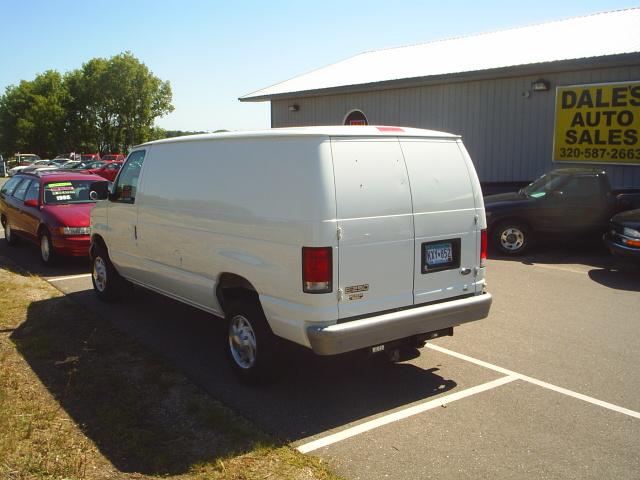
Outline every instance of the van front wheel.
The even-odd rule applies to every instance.
[[[95,292],[100,300],[107,301],[113,301],[121,296],[125,280],[119,275],[109,258],[105,248],[99,244],[92,252],[92,281]]]
[[[228,345],[227,350],[229,359],[234,370],[241,380],[250,384],[264,384],[272,379],[275,369],[276,345],[276,337],[271,331],[260,307],[250,298],[244,298],[234,302],[228,307],[226,314],[228,326]]]

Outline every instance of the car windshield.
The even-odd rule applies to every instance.
[[[91,185],[96,182],[93,180],[63,180],[45,184],[44,189],[44,203],[51,205],[87,203],[93,203],[89,196]]]
[[[521,192],[528,196],[536,198],[543,197],[549,193],[558,189],[565,179],[563,175],[548,173],[542,176],[521,190]]]

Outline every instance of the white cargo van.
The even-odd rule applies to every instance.
[[[236,371],[248,380],[260,379],[271,369],[278,339],[282,338],[306,346],[322,356],[362,349],[378,351],[404,345],[423,346],[425,340],[452,333],[453,326],[487,317],[492,298],[485,290],[486,221],[480,186],[472,163],[459,137],[447,133],[399,127],[343,126],[278,129],[241,133],[198,135],[150,142],[132,149],[105,202],[98,202],[92,213],[93,286],[100,299],[114,299],[128,280],[228,320],[228,352]]]

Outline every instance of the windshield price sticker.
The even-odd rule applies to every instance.
[[[556,91],[555,122],[553,160],[557,162],[574,162],[640,164],[640,81],[629,82],[558,87]]]

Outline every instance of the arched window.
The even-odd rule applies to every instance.
[[[344,125],[368,125],[368,121],[366,117],[362,111],[358,110],[351,110],[347,115],[344,121]]]

